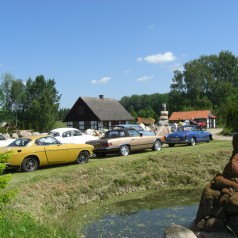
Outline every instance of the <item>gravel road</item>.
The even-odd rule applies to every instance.
[[[207,131],[211,132],[213,136],[213,139],[216,140],[232,140],[232,136],[225,136],[218,134],[221,132],[222,132],[223,129],[221,128],[210,128],[212,129],[207,129]]]

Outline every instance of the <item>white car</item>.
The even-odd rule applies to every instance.
[[[96,140],[100,138],[95,136],[94,136],[83,133],[79,130],[75,128],[56,128],[58,129],[51,130],[49,133],[49,134],[57,139],[62,143],[66,143],[81,144],[85,144],[86,141],[91,140]]]
[[[16,139],[10,139],[6,137],[2,134],[0,132],[0,147],[4,147],[8,145]]]

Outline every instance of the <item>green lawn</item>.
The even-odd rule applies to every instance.
[[[42,229],[50,229],[50,224],[69,211],[76,209],[84,204],[109,198],[120,195],[137,191],[163,190],[191,188],[203,188],[218,172],[222,172],[225,165],[227,164],[232,153],[232,145],[231,141],[212,141],[209,143],[204,143],[193,146],[176,146],[170,149],[166,144],[161,151],[149,151],[132,154],[126,157],[116,156],[108,156],[102,159],[95,158],[91,158],[88,164],[74,165],[76,164],[43,168],[35,172],[27,173],[12,172],[12,179],[6,189],[15,191],[16,195],[9,205],[10,210],[16,210],[24,214],[28,214],[37,221],[39,225],[44,224],[47,220],[47,227]]]

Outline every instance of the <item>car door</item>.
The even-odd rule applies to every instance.
[[[131,150],[141,150],[149,148],[149,143],[147,138],[140,134],[137,130],[129,129],[128,132],[131,138]]]
[[[202,127],[197,127],[197,132],[196,130],[197,137],[197,141],[200,142],[207,141],[208,138],[207,133],[203,132],[205,131],[200,128]]]
[[[42,144],[44,147],[47,159],[50,164],[67,162],[67,161],[69,157],[69,152],[67,148],[62,144],[59,144],[54,138],[50,137],[45,137],[41,139]]]

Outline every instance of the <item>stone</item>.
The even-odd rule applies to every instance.
[[[180,225],[174,224],[170,225],[165,231],[164,234],[164,238],[194,238],[198,237],[194,234],[194,232],[189,229],[184,227]]]

